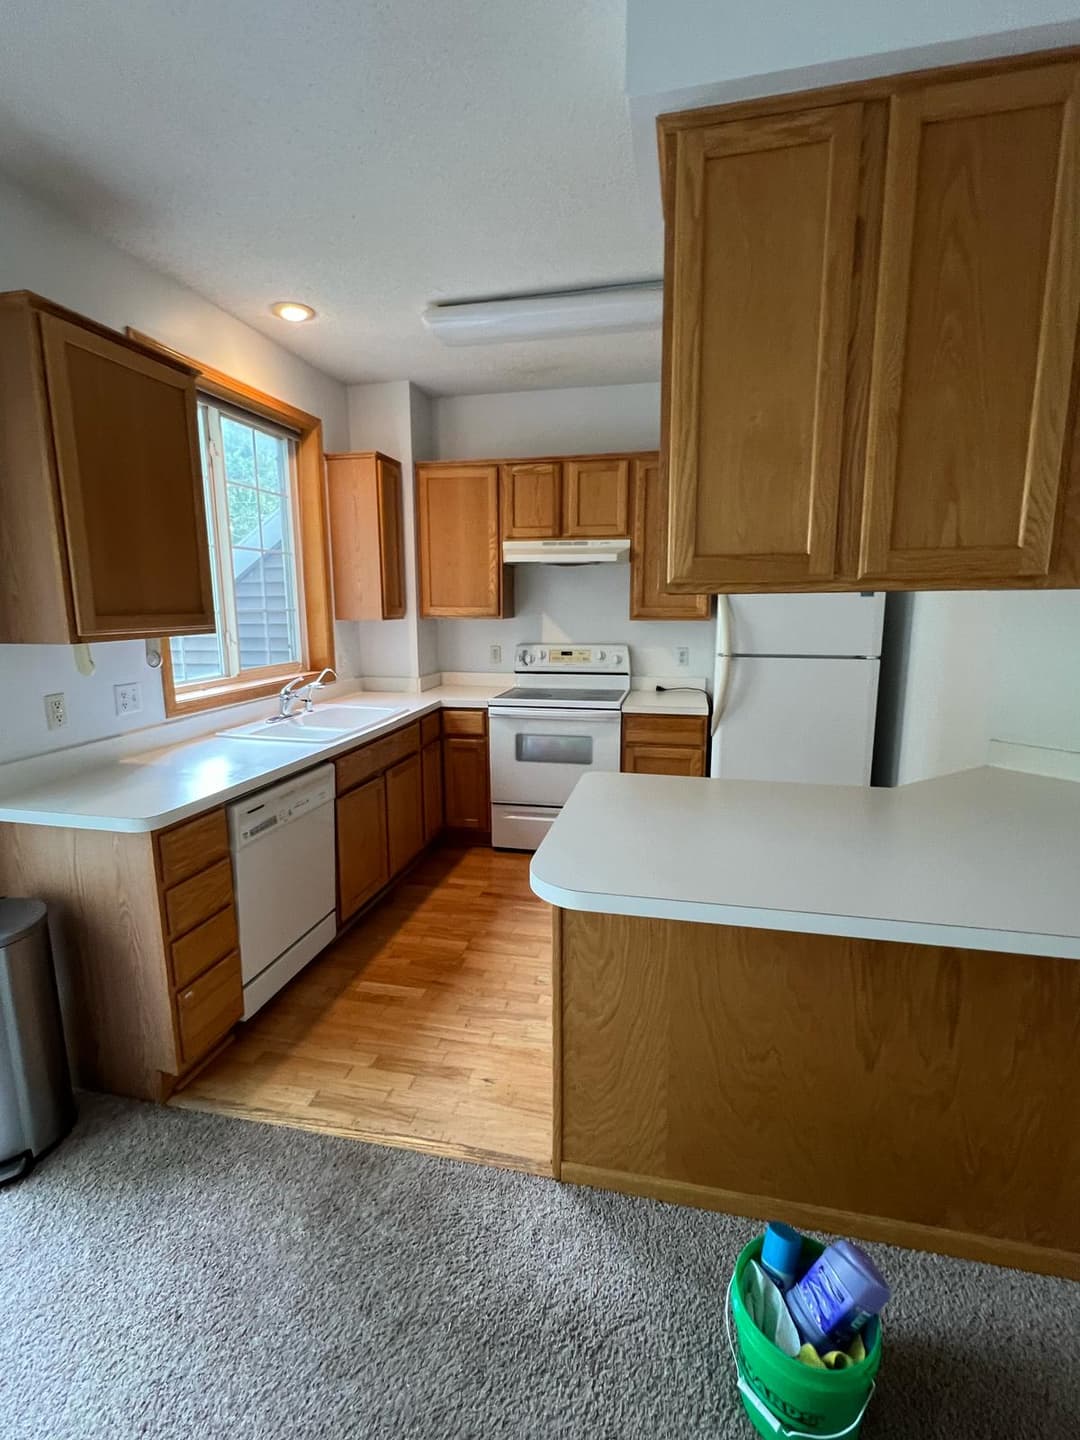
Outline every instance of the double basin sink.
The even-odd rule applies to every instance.
[[[226,738],[292,743],[316,747],[334,743],[362,733],[406,712],[406,707],[390,708],[358,704],[317,704],[310,712],[304,712],[285,718],[273,717],[217,733]]]

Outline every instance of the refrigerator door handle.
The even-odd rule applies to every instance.
[[[713,695],[713,707],[710,734],[715,736],[725,710],[730,682],[732,662],[731,611],[729,597],[725,594],[717,594],[717,627]]]

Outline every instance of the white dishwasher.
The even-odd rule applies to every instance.
[[[249,1018],[336,937],[335,772],[333,765],[325,765],[238,801],[227,808],[238,924],[245,1020]]]

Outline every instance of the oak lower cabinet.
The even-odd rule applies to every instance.
[[[706,772],[706,750],[708,734],[708,717],[640,714],[626,714],[622,720],[622,771],[629,773],[702,777]]]
[[[446,828],[451,831],[471,833],[480,836],[490,834],[490,797],[489,752],[486,710],[448,710],[443,713],[443,780]]]
[[[442,738],[438,736],[425,746],[421,753],[423,804],[423,835],[425,844],[429,844],[442,832],[444,821]]]
[[[417,752],[386,772],[386,794],[389,864],[391,878],[395,878],[420,852],[424,844],[424,816],[421,771],[421,757]]]
[[[197,429],[195,375],[189,367],[25,291],[0,294],[0,643],[68,644],[85,641],[212,632],[215,624],[207,528]]]
[[[416,491],[420,613],[427,617],[496,618],[513,614],[512,575],[506,575],[502,560],[499,501],[499,465],[494,464],[423,464],[416,467]]]
[[[398,461],[378,452],[329,454],[325,457],[336,620],[378,620],[404,617],[406,610],[404,567],[404,535],[402,509],[402,470]]]
[[[667,588],[681,591],[830,590],[1080,585],[1080,462],[1073,458],[1077,320],[1080,313],[1080,52],[1071,49],[1036,61],[1020,58],[897,77],[660,117],[666,227],[663,405],[668,503]]]
[[[108,832],[10,824],[0,826],[0,892],[36,894],[49,904],[54,951],[76,1081],[83,1087],[161,1102],[213,1053],[243,1015],[242,981],[225,812],[220,808],[156,834]]]
[[[340,924],[345,922],[388,884],[390,879],[386,780],[382,773],[340,796],[336,802],[338,884],[338,909]]]

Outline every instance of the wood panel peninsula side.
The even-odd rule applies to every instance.
[[[987,767],[889,791],[627,775],[586,776],[532,861],[532,888],[555,907],[555,1174],[569,1181],[1080,1278],[1080,1112],[1074,1087],[1080,1053],[1080,907],[1072,877],[1080,821],[1080,785]]]

